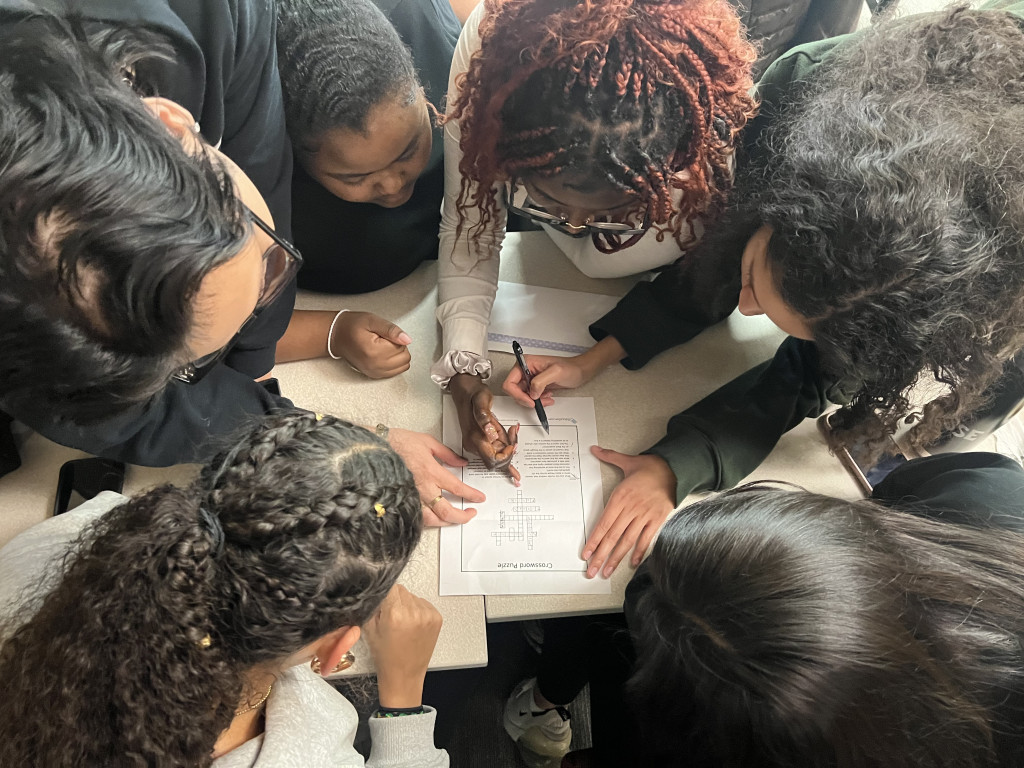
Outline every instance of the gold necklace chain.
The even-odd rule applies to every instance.
[[[241,709],[236,710],[234,714],[237,716],[251,712],[261,707],[267,700],[272,691],[273,683],[272,682],[262,697],[255,703],[247,706]]]

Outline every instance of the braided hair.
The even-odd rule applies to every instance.
[[[215,743],[244,695],[245,675],[254,665],[281,659],[337,628],[364,624],[388,593],[419,540],[423,520],[413,477],[396,452],[365,429],[331,418],[290,410],[267,418],[203,470],[192,488],[159,487],[114,509],[87,531],[65,562],[59,586],[38,600],[38,611],[0,647],[0,669],[6,694],[0,701],[0,764],[49,766],[207,766]],[[212,515],[223,533],[207,522]]]
[[[756,53],[743,37],[737,15],[724,0],[485,0],[487,12],[480,26],[481,46],[461,79],[459,94],[447,119],[460,121],[462,182],[458,203],[460,223],[470,205],[481,210],[480,233],[497,213],[494,183],[525,174],[550,177],[569,169],[580,170],[634,197],[640,210],[646,204],[660,240],[670,230],[682,249],[695,242],[692,219],[717,215],[732,184],[733,139],[754,112],[750,69]],[[594,236],[595,246],[608,253],[627,247],[616,238]],[[677,209],[672,197],[676,190],[683,196]]]
[[[370,112],[376,105],[395,98],[407,106],[415,101],[420,85],[411,53],[383,12],[371,0],[277,0],[277,48],[287,128],[297,152],[307,157],[316,153],[324,134],[336,128],[363,132]]]

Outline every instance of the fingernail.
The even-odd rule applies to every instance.
[[[521,487],[521,481],[517,479],[513,478],[513,481],[514,487],[519,488]]]
[[[598,569],[596,567],[592,567],[588,569],[587,574],[587,578],[593,578],[596,576],[597,572]]]
[[[613,568],[609,566],[609,567],[605,568],[603,575],[604,578],[608,578],[612,575],[613,571]]]
[[[412,341],[411,337],[407,333],[403,332],[398,336],[398,341],[403,344],[410,344]]]
[[[582,553],[582,559],[585,560],[589,560],[593,554],[592,550],[588,549]]]

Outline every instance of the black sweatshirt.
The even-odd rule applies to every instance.
[[[205,139],[216,145],[245,171],[266,199],[280,235],[290,237],[291,148],[286,136],[275,43],[276,12],[272,0],[80,0],[72,4],[51,0],[36,3],[59,13],[70,5],[91,26],[145,26],[166,35],[176,51],[175,61],[140,67],[139,75],[157,87],[157,92],[189,109],[199,122]],[[231,432],[251,417],[291,403],[273,395],[253,380],[272,369],[276,344],[289,324],[295,296],[294,283],[245,333],[222,363],[195,386],[173,381],[148,406],[119,413],[102,422],[83,427],[23,418],[27,425],[56,442],[106,457],[142,465],[161,466],[206,459],[216,450],[213,439]],[[0,23],[10,23],[28,4],[17,0],[0,0]]]

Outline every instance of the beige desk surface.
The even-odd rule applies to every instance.
[[[345,297],[301,293],[298,307],[368,309],[396,321],[412,338],[412,369],[399,378],[372,382],[341,363],[326,359],[281,365],[275,371],[285,394],[301,407],[330,413],[370,425],[380,422],[441,436],[441,397],[428,372],[441,347],[435,319],[437,263],[427,263],[400,283],[375,293]],[[667,419],[737,375],[771,356],[783,337],[766,319],[733,316],[688,344],[664,354],[637,373],[614,366],[574,395],[595,397],[599,442],[606,447],[635,454],[663,436]],[[411,590],[435,602],[446,621],[431,665],[436,669],[487,664],[483,597],[438,597],[438,531],[429,530],[401,582]],[[63,448],[31,433],[22,443],[23,467],[0,481],[0,544],[50,514],[60,463],[84,454]],[[580,274],[542,232],[508,235],[500,268],[502,280],[609,294],[626,292],[631,280],[593,280]],[[754,477],[790,480],[817,491],[852,497],[858,490],[826,450],[811,421],[788,434]],[[621,565],[612,578],[612,592],[606,596],[499,596],[486,598],[486,618],[495,621],[619,610],[632,569]],[[192,468],[150,469],[131,467],[125,488],[128,493],[168,480],[185,480]],[[492,382],[495,393],[513,362],[512,354],[493,354],[495,371]],[[620,478],[618,471],[605,465],[601,472],[606,499]],[[365,650],[356,648],[360,672],[367,669]]]
[[[631,372],[616,364],[572,395],[594,397],[600,445],[629,454],[645,450],[664,435],[668,419],[746,370],[770,358],[786,336],[764,317],[753,318],[735,314],[683,346],[665,352],[639,371]],[[810,490],[854,499],[862,494],[828,450],[810,419],[785,436],[768,459],[750,479],[782,479],[799,484]],[[486,596],[487,621],[502,621],[616,611],[621,609],[625,588],[633,572],[626,559],[612,576],[610,595]],[[601,293],[621,292],[623,281],[591,280],[580,275],[549,243],[529,241],[529,251],[515,241],[509,250],[519,258],[502,260],[501,276],[504,280]],[[493,354],[495,391],[515,361],[511,354]],[[605,501],[621,478],[619,470],[603,464],[602,477]],[[548,267],[553,261],[572,270],[571,275]],[[543,248],[545,263],[537,258]]]

